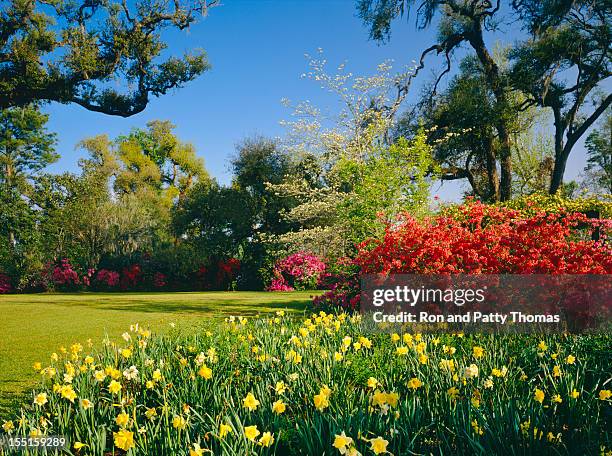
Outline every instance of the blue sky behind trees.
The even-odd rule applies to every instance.
[[[348,70],[359,75],[371,74],[382,60],[392,59],[397,70],[417,59],[424,48],[435,42],[435,27],[425,30],[416,30],[414,16],[395,24],[390,42],[382,45],[369,40],[368,31],[356,16],[354,2],[350,0],[227,0],[220,6],[212,9],[208,17],[186,32],[178,32],[168,35],[171,53],[179,54],[194,48],[204,48],[207,52],[213,68],[184,88],[152,101],[144,112],[126,119],[90,112],[76,105],[50,104],[44,109],[51,114],[49,128],[58,133],[58,150],[63,158],[51,167],[52,171],[77,171],[77,159],[83,155],[74,146],[85,137],[106,133],[113,137],[127,132],[133,127],[142,127],[152,119],[170,120],[176,124],[179,137],[194,144],[200,156],[204,157],[208,171],[222,183],[228,183],[230,179],[228,158],[234,153],[236,142],[249,135],[282,136],[285,130],[278,122],[289,117],[291,112],[279,102],[283,97],[294,101],[309,100],[319,107],[333,112],[335,105],[333,96],[320,89],[316,83],[300,77],[307,69],[306,53],[315,55],[318,48],[322,48],[331,71],[346,60]],[[565,180],[575,178],[585,165],[585,154],[582,142],[570,156]],[[433,71],[439,70],[442,61],[430,58],[413,87],[409,101],[415,100],[421,84],[430,80]],[[458,183],[447,183],[441,189],[437,184],[433,190],[444,199],[455,199],[461,195]],[[518,34],[498,36],[505,42]]]

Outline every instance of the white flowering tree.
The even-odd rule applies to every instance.
[[[414,72],[411,68],[395,74],[389,61],[379,64],[373,76],[356,76],[347,71],[343,63],[334,75],[327,73],[327,62],[320,53],[316,58],[309,57],[309,71],[302,76],[318,83],[322,89],[331,93],[339,107],[333,114],[327,114],[307,100],[296,104],[286,99],[282,102],[293,109],[291,119],[283,122],[288,132],[282,144],[293,161],[298,172],[286,177],[283,183],[268,186],[277,195],[293,199],[296,204],[282,215],[300,228],[268,240],[282,244],[287,251],[306,250],[328,257],[344,255],[351,249],[354,241],[358,240],[354,234],[360,215],[367,224],[372,221],[370,215],[387,204],[374,196],[376,188],[386,196],[395,192],[383,185],[366,192],[364,186],[371,185],[372,167],[380,169],[383,164],[381,158],[389,148],[396,115],[407,95]],[[387,160],[385,169],[389,178],[386,185],[405,187],[406,183],[414,182],[415,175],[411,171],[418,163],[399,160],[394,162]],[[305,162],[312,164],[313,159],[316,163],[317,172],[299,172]],[[426,177],[422,165],[418,173],[420,186]],[[359,208],[362,202],[368,206],[367,215]],[[358,238],[371,232],[367,229],[362,229]],[[406,204],[397,210],[410,210],[410,204]],[[425,167],[430,170],[429,160]],[[392,179],[390,173],[396,173]]]

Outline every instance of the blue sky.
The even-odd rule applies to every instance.
[[[53,171],[78,171],[77,161],[83,154],[74,147],[83,138],[104,133],[114,137],[154,119],[170,120],[177,125],[176,131],[181,138],[195,145],[199,155],[204,157],[208,171],[222,183],[229,183],[228,159],[234,152],[236,143],[250,135],[280,136],[285,132],[278,122],[289,117],[290,111],[281,105],[280,100],[285,97],[295,101],[308,100],[321,107],[332,106],[334,99],[315,83],[299,77],[308,69],[305,53],[313,54],[321,47],[332,69],[345,60],[349,70],[356,74],[371,74],[380,62],[391,58],[398,70],[418,57],[423,49],[434,42],[436,30],[417,31],[412,18],[396,23],[390,43],[381,45],[369,40],[367,30],[356,16],[353,0],[226,0],[222,6],[211,9],[209,16],[186,32],[170,34],[169,41],[172,53],[179,54],[194,48],[204,48],[213,68],[186,87],[152,101],[144,112],[126,119],[90,112],[76,105],[51,104],[45,108],[50,115],[49,129],[58,133],[58,150],[63,157],[49,169]],[[584,151],[581,144],[570,158],[566,177],[574,178],[584,167]],[[460,194],[457,184],[446,184],[441,188],[435,187],[435,193],[444,199],[455,199]],[[431,60],[418,81],[424,82],[437,66]],[[418,94],[418,85],[413,88],[413,96]]]

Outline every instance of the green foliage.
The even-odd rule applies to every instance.
[[[348,226],[349,241],[356,243],[383,233],[386,223],[394,221],[399,214],[407,212],[417,217],[422,216],[429,212],[429,191],[432,179],[436,175],[438,168],[433,158],[432,147],[427,144],[425,132],[421,131],[411,141],[401,138],[388,147],[377,150],[364,162],[342,159],[337,164],[338,174],[344,182],[351,183],[351,190],[339,205],[340,217]]]
[[[0,111],[0,184],[8,188],[19,188],[23,191],[27,181],[36,173],[57,160],[59,156],[55,151],[56,135],[47,131],[46,126],[48,115],[42,114],[35,106],[24,106],[26,107],[4,109]]]
[[[600,218],[608,219],[612,218],[612,195],[606,195],[574,198],[572,199],[565,197],[560,193],[552,195],[545,193],[537,193],[520,197],[503,204],[506,207],[523,211],[527,215],[532,215],[541,211],[553,213],[561,211],[586,213],[589,212],[596,212],[600,214]]]
[[[222,187],[214,183],[198,183],[178,205],[173,213],[173,226],[176,236],[183,239],[197,248],[202,258],[218,258],[239,257],[249,242],[253,233],[253,220],[255,212],[255,207],[252,196],[242,189]]]
[[[173,2],[165,0],[125,2],[109,1],[74,2],[66,0],[41,1],[7,0],[0,16],[0,53],[3,63],[0,69],[0,109],[15,106],[26,106],[31,103],[53,101],[64,103],[76,103],[90,110],[125,117],[141,112],[147,105],[151,96],[159,96],[192,80],[209,68],[205,53],[201,51],[187,54],[181,58],[172,56],[164,60],[160,59],[168,47],[161,35],[165,30],[186,29],[211,7],[217,4],[217,0],[194,1],[190,0]],[[117,80],[125,90],[117,90]]]
[[[585,144],[587,151],[587,165],[585,169],[589,175],[595,182],[596,186],[605,192],[612,194],[612,112],[608,112],[602,123],[601,128],[593,131],[588,136]]]

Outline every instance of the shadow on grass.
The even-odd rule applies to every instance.
[[[153,292],[107,293],[76,293],[17,295],[12,295],[4,303],[11,305],[42,304],[68,308],[84,308],[88,309],[150,313],[225,315],[232,314],[252,314],[271,312],[281,309],[285,309],[291,312],[302,312],[308,309],[316,292],[280,293],[245,292],[177,292],[171,293]]]
[[[196,302],[172,301],[164,302],[135,299],[127,301],[115,300],[111,298],[105,299],[97,299],[93,301],[66,301],[53,304],[65,307],[85,307],[91,309],[152,313],[170,313],[205,314],[209,315],[220,314],[225,315],[232,314],[254,314],[270,312],[282,309],[294,312],[302,312],[308,308],[310,301],[302,299],[288,300],[263,304],[259,302],[253,302],[249,299],[226,301]]]

